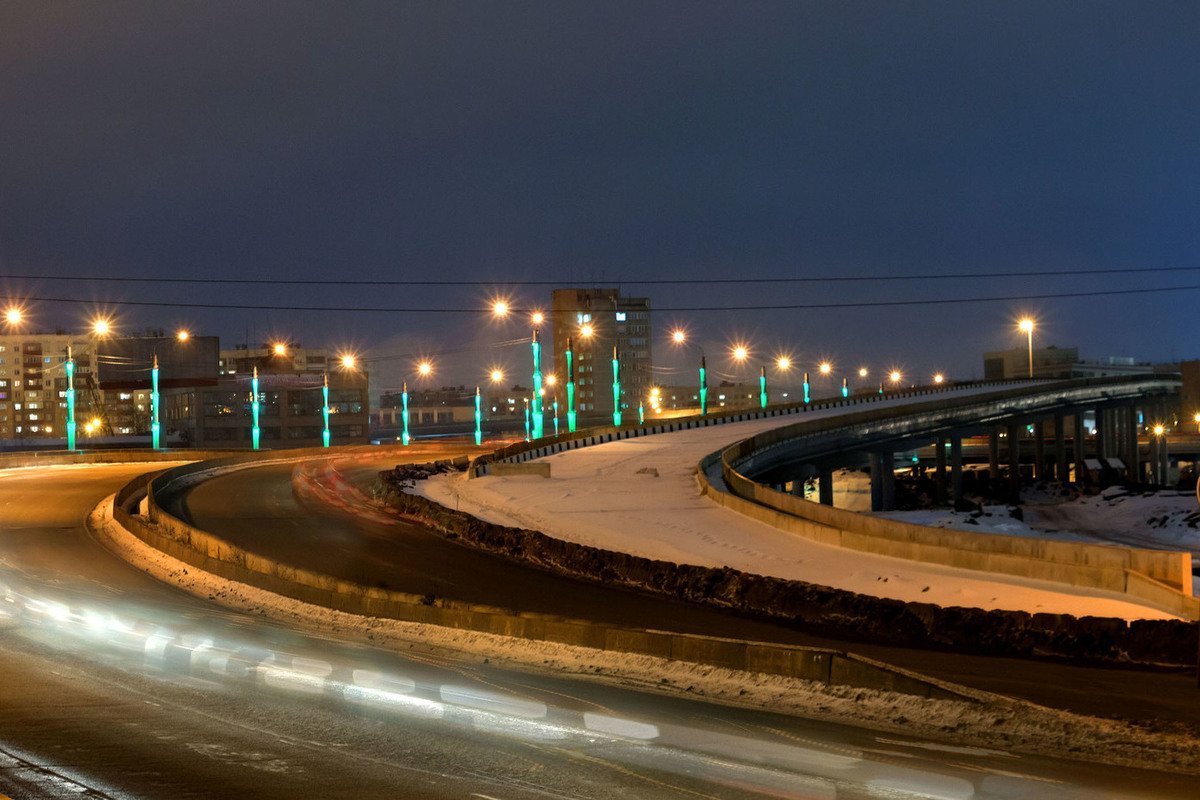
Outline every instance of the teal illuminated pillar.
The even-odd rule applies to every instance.
[[[848,385],[848,380],[844,377],[841,391],[843,398],[847,398],[849,394]]]
[[[567,383],[567,398],[568,408],[567,412],[568,432],[575,432],[576,426],[575,385],[572,340],[568,336],[567,343],[567,347],[565,353],[566,361]]]
[[[402,385],[402,422],[403,426],[402,435],[402,444],[406,446],[410,443],[409,428],[409,417],[408,400],[407,383],[405,380]]]
[[[476,446],[480,446],[482,442],[481,419],[482,419],[481,408],[481,398],[480,389],[477,385],[475,397],[475,442]]]
[[[67,380],[67,402],[68,406],[67,427],[67,446],[69,451],[74,451],[76,435],[74,378],[75,363],[73,359],[70,344],[67,348],[67,359],[65,364]]]
[[[532,430],[533,438],[541,438],[543,434],[544,417],[542,395],[542,373],[540,367],[540,331],[536,329],[533,331],[532,344],[533,364],[534,368],[533,375],[533,421]]]
[[[326,372],[323,376],[322,394],[323,398],[323,419],[324,423],[323,432],[323,447],[329,447],[331,440],[330,427],[329,423],[330,417],[328,377]]]
[[[879,388],[878,393],[882,395],[883,393],[884,395],[884,386],[882,380],[879,384]]]
[[[155,353],[153,357],[152,374],[152,392],[151,396],[152,418],[152,448],[156,450],[160,447],[159,373],[159,368],[157,354]]]
[[[559,404],[557,399],[557,395],[555,392],[552,402],[553,416],[554,434],[557,438],[559,434],[559,418],[558,414]]]
[[[807,406],[811,401],[809,376],[808,372],[804,372],[804,377],[803,386],[804,402]]]
[[[768,404],[768,394],[766,384],[765,364],[761,369],[760,378],[760,403],[762,408],[766,408]]]
[[[612,363],[613,375],[613,391],[614,403],[613,422],[614,426],[619,427],[622,422],[622,416],[620,398],[620,374],[617,348],[614,345]]]
[[[639,401],[638,413],[638,417],[639,425],[644,425],[644,401]]]
[[[260,437],[259,414],[260,410],[259,397],[259,382],[257,368],[254,366],[252,380],[252,441],[253,449],[258,450],[260,447]]]
[[[531,425],[530,404],[529,399],[527,396],[524,400],[525,426],[525,441],[530,441],[531,433]]]
[[[700,383],[699,397],[700,401],[700,412],[703,417],[707,412],[707,393],[706,370],[706,363],[705,358],[702,354],[700,367],[699,371]]]

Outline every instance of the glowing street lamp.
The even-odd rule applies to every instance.
[[[5,313],[5,318],[8,325],[13,326],[19,325],[23,320],[23,312],[21,308],[17,306],[10,306]]]
[[[94,334],[101,336],[108,335],[111,331],[111,325],[109,320],[102,318],[93,321],[93,325],[92,325]]]
[[[1166,471],[1168,458],[1167,453],[1166,428],[1163,424],[1158,424],[1153,427],[1153,432],[1158,439],[1159,455],[1159,463],[1155,465],[1154,475],[1155,481],[1159,486],[1164,485],[1167,481]]]
[[[707,413],[707,395],[706,362],[704,353],[702,349],[698,348],[700,353],[699,385],[700,414],[704,417]],[[687,343],[687,333],[682,329],[677,329],[672,332],[672,340],[677,345],[683,345]]]
[[[1034,321],[1030,318],[1025,318],[1019,321],[1018,327],[1021,331],[1026,333],[1028,338],[1028,354],[1029,378],[1033,377],[1032,333],[1034,328]]]
[[[829,362],[822,362],[819,366],[819,372],[823,375],[827,376],[831,374],[832,370],[832,364]]]
[[[943,374],[938,373],[934,375],[933,380],[935,384],[940,385],[944,383],[945,379]]]
[[[898,384],[902,377],[902,373],[897,370],[893,370],[889,376],[890,381],[894,384]]]

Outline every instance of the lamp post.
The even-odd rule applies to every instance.
[[[765,365],[762,365],[760,373],[760,407],[765,409],[768,404],[768,395],[766,383],[766,370]]]
[[[1025,318],[1020,320],[1018,326],[1021,331],[1027,333],[1028,345],[1028,376],[1033,379],[1032,333],[1034,328],[1034,321],[1030,318]]]
[[[407,385],[406,379],[402,384],[402,445],[406,446],[410,444],[409,425],[409,409]]]
[[[617,360],[617,345],[614,344],[612,350],[612,422],[614,427],[620,427],[620,361]]]
[[[811,400],[809,373],[804,371],[803,390],[803,396],[804,404],[806,405],[810,404]]]
[[[69,451],[74,451],[76,442],[75,399],[74,380],[75,364],[70,343],[68,344],[66,364],[68,417],[67,418],[67,445]]]
[[[482,418],[481,409],[481,394],[479,386],[477,385],[474,399],[475,405],[475,442],[476,446],[480,446],[482,442],[482,437],[481,422]]]
[[[703,349],[696,347],[700,354],[699,379],[699,393],[700,415],[704,417],[707,413],[707,372],[705,355]],[[678,345],[682,345],[687,344],[687,333],[681,329],[676,329],[672,334],[672,341]]]
[[[1166,429],[1163,424],[1158,424],[1152,429],[1158,441],[1158,457],[1156,461],[1154,472],[1155,483],[1160,486],[1164,486],[1167,482],[1167,471],[1168,457],[1167,452]]]
[[[540,330],[534,328],[532,338],[533,372],[532,376],[533,382],[533,417],[532,434],[535,439],[542,437],[544,421],[542,402],[542,376],[540,360]],[[536,313],[533,318],[535,322],[540,322],[542,318],[541,313]]]
[[[157,351],[153,354],[151,403],[152,413],[151,429],[152,435],[152,449],[157,450],[160,448],[160,435],[159,368]]]
[[[575,385],[573,351],[573,343],[572,338],[568,336],[565,354],[567,382],[566,386],[568,407],[567,414],[568,432],[573,433],[576,429]]]
[[[322,395],[323,405],[322,409],[323,417],[323,428],[322,437],[323,447],[328,448],[331,442],[330,425],[330,417],[329,396],[328,373],[323,373]]]
[[[260,449],[260,437],[259,414],[260,410],[259,399],[259,382],[257,365],[253,369],[251,386],[252,390],[252,443],[254,451]]]

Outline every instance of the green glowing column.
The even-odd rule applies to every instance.
[[[568,408],[567,412],[568,432],[572,433],[576,431],[576,425],[575,384],[572,342],[571,338],[567,339],[567,347],[565,352],[567,380],[567,398]]]
[[[882,395],[883,393],[884,395],[884,386],[882,380],[879,384],[879,386],[878,393]]]
[[[544,417],[542,395],[542,373],[540,367],[540,330],[534,329],[532,338],[533,372],[533,409],[532,432],[533,438],[541,438],[543,434]]]
[[[849,394],[848,385],[848,380],[845,378],[843,378],[842,391],[841,389],[843,398],[847,398]]]
[[[408,399],[407,384],[405,380],[402,385],[402,422],[403,426],[402,437],[402,444],[406,446],[410,444],[409,427],[409,418]]]
[[[644,401],[639,401],[638,415],[639,425],[644,425]]]
[[[619,427],[622,423],[622,415],[620,399],[620,372],[617,348],[614,345],[612,363],[613,375],[613,393],[614,403],[613,422],[614,426]]]
[[[67,446],[69,451],[74,451],[76,447],[75,399],[74,380],[75,363],[72,356],[71,348],[68,344],[67,351],[67,359],[65,364],[67,380],[67,403],[68,407],[67,424]]]
[[[699,372],[700,384],[699,394],[700,406],[700,412],[702,416],[707,415],[707,393],[706,370],[706,363],[705,358],[702,354]]]
[[[809,373],[805,371],[804,375],[803,388],[804,402],[807,406],[811,401],[810,390]]]
[[[761,367],[760,380],[760,404],[762,408],[766,408],[768,404],[768,394],[766,384],[765,366]]]
[[[159,408],[160,404],[159,397],[159,368],[157,354],[154,354],[153,358],[152,373],[152,392],[151,396],[152,416],[152,448],[156,450],[160,448],[160,412]]]
[[[524,398],[525,429],[525,441],[530,441],[531,433],[531,418],[529,397]]]
[[[481,408],[481,398],[480,389],[477,385],[475,397],[475,442],[476,446],[480,446],[482,442],[481,419],[482,419]]]
[[[558,416],[559,404],[557,399],[557,395],[555,392],[552,403],[553,415],[554,434],[557,438],[559,434],[559,414]]]
[[[328,376],[326,372],[323,376],[322,394],[323,398],[323,419],[324,423],[323,432],[323,447],[330,447],[331,439],[329,420],[330,416]]]
[[[252,383],[252,439],[253,449],[258,450],[260,447],[260,436],[259,415],[260,411],[259,396],[259,381],[256,366],[253,370]]]

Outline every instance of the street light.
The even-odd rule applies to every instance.
[[[162,339],[154,345],[152,353],[152,386],[151,399],[152,421],[151,425],[152,439],[152,449],[156,450],[160,449],[160,406],[158,348],[168,339]],[[176,335],[175,340],[181,342],[186,342],[190,334],[185,330],[179,330]]]
[[[707,394],[706,363],[703,350],[697,346],[693,345],[700,353],[699,379],[700,385],[699,389],[700,411],[701,416],[707,415]],[[683,345],[687,344],[687,333],[682,329],[676,329],[672,334],[672,340],[677,345]]]
[[[943,383],[945,379],[941,373],[934,374],[933,380],[935,384],[939,385]]]
[[[20,324],[23,320],[23,312],[21,308],[17,306],[11,306],[6,310],[5,315],[6,321],[9,326],[15,326]]]
[[[1028,354],[1029,378],[1033,377],[1032,333],[1034,328],[1034,321],[1030,318],[1024,318],[1018,324],[1019,330],[1026,333],[1028,338]]]

